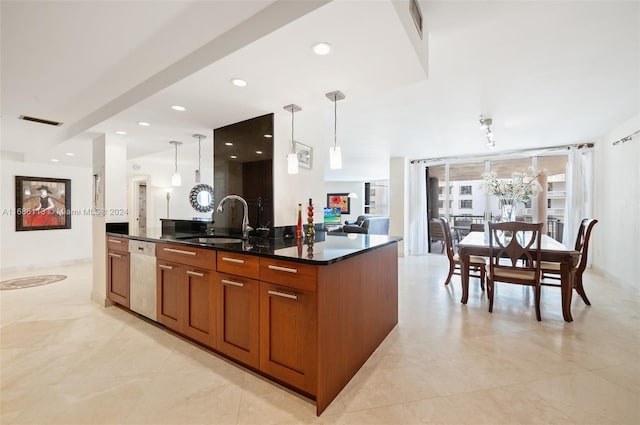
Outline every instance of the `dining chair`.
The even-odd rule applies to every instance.
[[[470,231],[473,232],[484,232],[484,224],[482,223],[472,223],[470,226]]]
[[[444,233],[444,229],[440,223],[439,218],[433,218],[429,223],[429,235],[430,243],[437,242],[441,242],[442,246],[441,247],[441,253],[443,253],[446,245]]]
[[[453,274],[461,275],[461,260],[458,254],[454,252],[450,228],[446,219],[442,218],[438,218],[437,221],[438,221],[444,235],[446,252],[449,262],[449,270],[448,275],[443,285],[448,285]],[[470,256],[469,273],[469,277],[476,277],[480,279],[480,285],[483,292],[485,288],[484,285],[486,270],[486,260],[482,257],[474,256]]]
[[[541,236],[543,223],[506,222],[494,223],[489,222],[489,243],[492,255],[490,256],[487,277],[487,292],[489,300],[489,312],[492,312],[496,282],[511,283],[534,287],[536,319],[541,322],[540,303],[541,287],[540,283],[541,269]]]
[[[592,229],[599,220],[593,219],[583,219],[580,224],[578,233],[576,239],[574,249],[580,253],[580,259],[575,268],[571,271],[573,275],[573,286],[576,291],[582,298],[586,305],[591,305],[591,304],[584,290],[582,277],[588,261],[588,248]],[[543,280],[541,284],[544,286],[551,286],[560,287],[560,284],[545,282],[544,279],[549,279],[560,280],[560,263],[546,262],[541,263],[541,270]]]

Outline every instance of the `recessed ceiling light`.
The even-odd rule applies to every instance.
[[[139,120],[138,125],[145,127],[151,126],[150,125],[150,123],[142,121],[140,121]]]
[[[51,162],[59,162],[59,160],[55,158],[53,158],[52,157]]]
[[[315,44],[312,47],[313,52],[317,55],[326,55],[331,52],[332,48],[330,44],[325,42],[319,42]]]
[[[231,142],[225,142],[224,144],[227,146],[233,146],[233,143]]]
[[[271,138],[274,137],[270,134],[265,134],[264,137],[267,138]]]
[[[259,150],[255,152],[257,153],[255,154],[262,154],[263,152]]]
[[[235,78],[231,80],[231,83],[239,87],[243,87],[247,86],[247,82],[245,80],[237,78]]]
[[[238,157],[235,155],[231,155],[230,157],[231,159],[235,159]]]
[[[73,157],[75,154],[72,152],[69,152],[65,153],[66,156]]]
[[[120,135],[125,135],[128,133],[125,131],[119,130],[114,132],[117,134]]]
[[[171,106],[172,109],[178,111],[186,111],[186,108],[182,106],[178,105],[175,105]]]

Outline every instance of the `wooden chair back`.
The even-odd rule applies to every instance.
[[[493,254],[490,258],[490,276],[495,281],[516,283],[534,286],[539,285],[540,279],[541,243],[542,223],[506,222],[489,223],[489,242]]]
[[[599,220],[593,219],[582,219],[576,240],[574,249],[580,253],[580,260],[576,268],[579,273],[583,273],[585,269],[587,264],[588,254],[588,250],[591,233],[594,226]]]
[[[452,239],[450,227],[446,219],[444,218],[437,218],[438,224],[443,236],[445,251],[450,263],[453,263],[455,254],[454,252]]]
[[[484,232],[484,224],[480,223],[472,223],[470,227],[470,231],[473,232]]]
[[[540,303],[541,291],[541,240],[543,223],[505,222],[489,223],[489,239],[491,251],[489,274],[487,280],[487,293],[489,300],[489,313],[493,310],[494,291],[496,282],[502,282],[520,284],[534,287],[535,308],[537,321],[541,321]]]

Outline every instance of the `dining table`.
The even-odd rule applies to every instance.
[[[541,238],[541,261],[560,263],[562,312],[565,322],[573,321],[570,308],[573,288],[573,270],[578,262],[580,253],[572,248],[566,246],[547,235],[543,234]],[[489,242],[489,236],[488,232],[471,232],[458,243],[458,252],[461,262],[461,270],[462,294],[461,303],[466,304],[468,300],[469,290],[469,259],[471,255],[475,256],[488,257],[495,254],[496,248],[492,251]],[[532,249],[536,248],[535,244]]]

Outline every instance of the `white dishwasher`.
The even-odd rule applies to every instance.
[[[156,244],[152,242],[147,242],[135,240],[129,240],[130,264],[130,309],[144,316],[153,320],[157,320],[157,294],[156,271]]]

